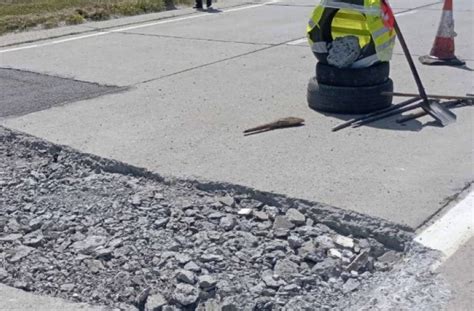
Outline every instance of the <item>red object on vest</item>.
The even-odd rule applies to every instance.
[[[386,27],[392,30],[394,28],[395,18],[392,9],[389,5],[387,1],[382,1],[381,5],[382,15],[382,19],[385,26]]]

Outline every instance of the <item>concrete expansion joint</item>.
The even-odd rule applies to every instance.
[[[222,40],[216,39],[200,38],[190,37],[174,36],[170,35],[154,34],[135,32],[119,31],[121,32],[115,32],[116,34],[133,35],[144,36],[149,37],[164,38],[177,39],[182,40],[195,41],[216,42],[220,43],[241,44],[260,46],[273,46],[277,44],[267,43],[246,42],[242,41]]]
[[[178,75],[184,73],[188,72],[207,67],[213,65],[232,60],[240,58],[246,56],[251,55],[277,47],[284,46],[291,42],[295,41],[293,40],[289,40],[277,44],[265,45],[261,48],[256,50],[244,53],[212,62],[197,66],[180,71],[161,76],[154,78],[145,80],[135,83],[129,86],[136,86],[160,80]]]
[[[472,181],[467,182],[458,192],[446,198],[445,199],[441,207],[437,210],[430,216],[418,226],[415,229],[415,231],[418,231],[424,228],[430,224],[431,222],[442,214],[447,210],[455,203],[459,201],[471,191],[474,184],[474,180],[470,180]]]

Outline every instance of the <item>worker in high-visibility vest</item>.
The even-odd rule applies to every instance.
[[[382,61],[390,61],[395,41],[395,33],[393,27],[393,13],[388,5],[384,1],[378,0],[322,0],[320,4],[314,10],[307,26],[307,35],[309,43],[314,54],[320,61],[325,62],[330,48],[330,43],[337,38],[347,36],[354,36],[358,39],[361,50],[361,54],[358,60],[353,63],[351,67],[356,68],[368,67],[375,63]]]

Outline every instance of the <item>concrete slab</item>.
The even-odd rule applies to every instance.
[[[2,54],[0,61],[0,67],[5,67],[57,75],[63,77],[72,78],[83,81],[112,85],[126,86],[161,77],[195,67],[254,51],[265,46],[250,44],[230,43],[201,40],[187,40],[176,38],[167,38],[120,34],[108,34],[103,36],[62,43],[59,47],[55,45],[44,46],[30,50],[23,50]]]
[[[377,123],[369,127],[331,134],[330,128],[340,122],[339,118],[326,117],[307,108],[305,97],[307,79],[314,73],[314,58],[302,47],[280,46],[157,81],[138,86],[136,90],[125,94],[114,95],[5,121],[6,126],[25,131],[52,141],[70,145],[84,151],[142,166],[166,175],[203,178],[230,182],[326,203],[342,208],[351,209],[415,227],[439,209],[445,199],[457,192],[472,180],[472,108],[458,109],[458,122],[446,128],[423,126],[429,119],[413,122],[405,126],[399,126],[392,120]],[[304,127],[279,131],[244,138],[240,132],[246,128],[288,115],[303,116],[308,124]],[[404,58],[394,57],[394,78],[402,90],[411,90],[408,67],[401,66]],[[464,71],[455,71],[461,81],[466,81],[471,73]],[[434,79],[431,85],[438,90],[447,90],[446,86]]]
[[[474,305],[474,263],[473,259],[474,257],[474,238],[473,238],[456,252],[439,270],[442,276],[444,276],[452,286],[453,294],[453,298],[447,305],[446,310],[471,310]]]
[[[241,23],[243,14],[214,14],[208,18],[200,20],[198,24],[193,20],[188,20],[175,24],[160,25],[128,31],[126,32],[152,35],[165,36],[171,36],[183,38],[198,38],[212,40],[223,40],[231,42],[239,42],[265,44],[278,44],[300,38],[305,36],[307,20],[311,13],[312,9],[306,7],[270,5],[249,10],[245,12],[245,23]]]

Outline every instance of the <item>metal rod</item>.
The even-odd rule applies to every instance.
[[[427,105],[427,96],[423,85],[420,77],[417,70],[407,46],[398,24],[397,20],[394,17],[394,27],[396,34],[398,38],[403,51],[408,62],[419,91],[419,95],[423,100]]]
[[[342,129],[346,128],[350,126],[354,123],[365,119],[371,117],[391,111],[408,105],[420,100],[420,99],[419,95],[416,95],[417,97],[407,100],[398,104],[393,105],[389,107],[379,110],[373,112],[360,117],[354,118],[347,121],[333,128],[332,131],[335,132]]]
[[[398,123],[404,123],[408,121],[422,117],[428,114],[423,110],[406,116],[403,116],[395,121]],[[457,105],[463,101],[461,100],[457,100],[453,102],[441,103],[443,104],[447,107],[453,107]]]
[[[374,122],[395,115],[412,110],[418,108],[422,107],[423,103],[421,100],[420,102],[410,106],[401,108],[393,111],[390,111],[384,114],[375,116],[352,124],[352,127],[356,128],[366,124]]]
[[[441,95],[433,95],[427,94],[428,99],[429,98],[436,99],[447,99],[466,100],[474,100],[474,96],[472,95],[466,94],[469,96],[461,96]],[[382,92],[382,95],[390,96],[403,97],[411,97],[418,96],[420,95],[412,93],[392,92]]]
[[[394,23],[394,27],[396,34],[398,38],[403,51],[408,62],[414,78],[417,85],[420,96],[423,100],[421,104],[422,109],[432,116],[437,121],[444,126],[456,121],[456,116],[448,110],[436,103],[431,104],[427,97],[424,87],[413,60],[398,24],[398,23],[395,17],[393,19]],[[387,6],[386,0],[383,0]]]

